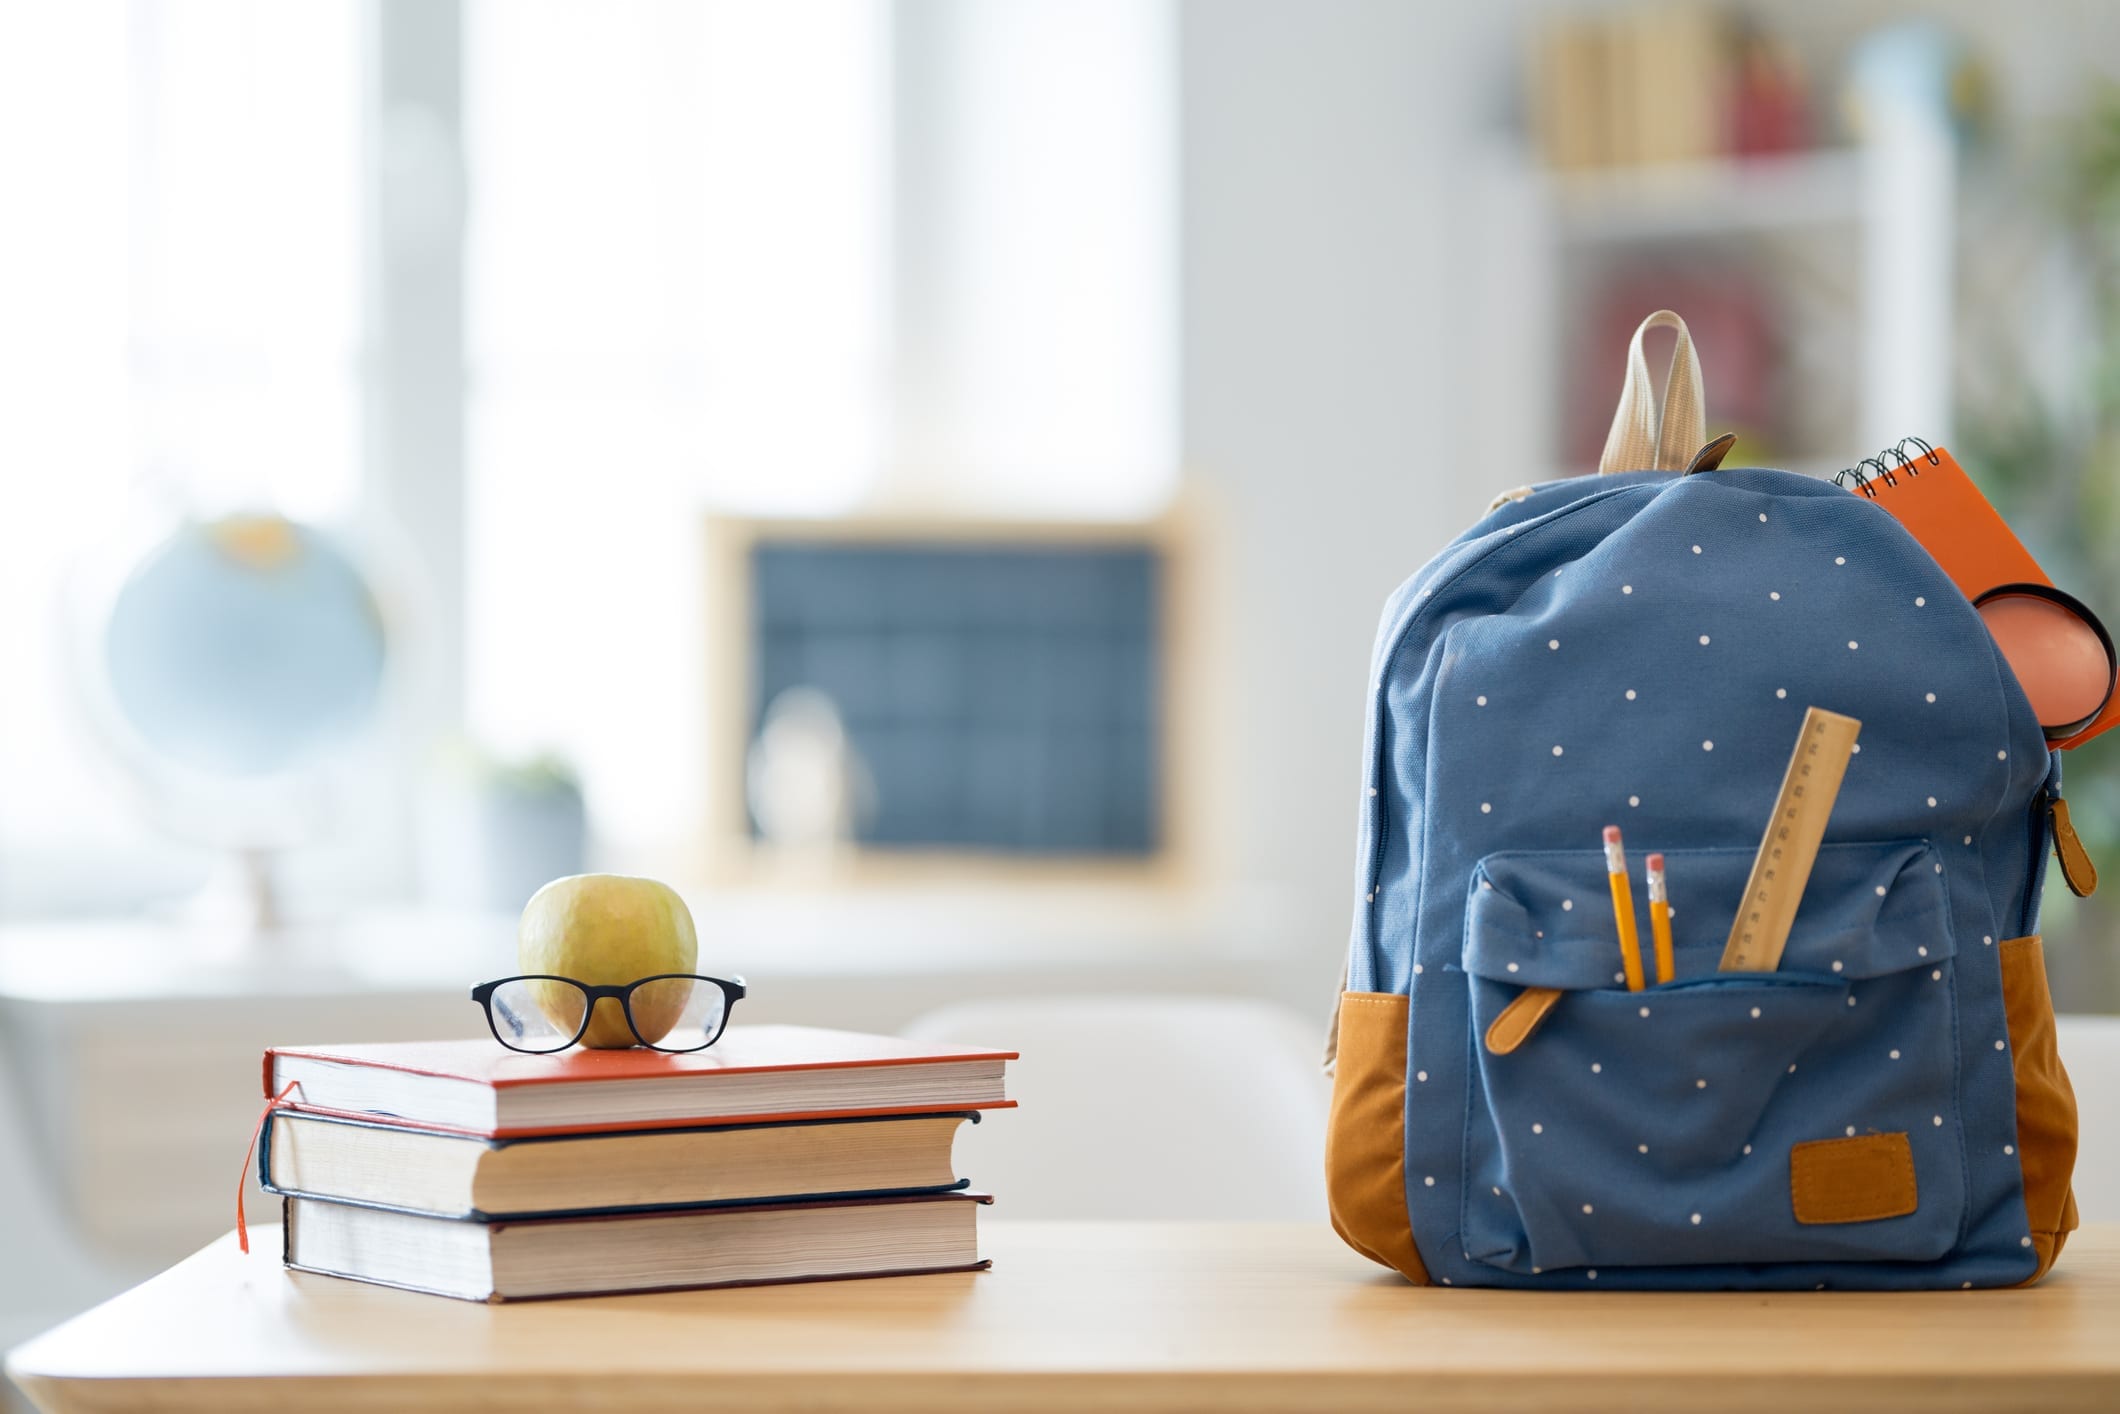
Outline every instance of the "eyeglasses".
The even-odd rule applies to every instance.
[[[705,1049],[719,1039],[735,1003],[747,994],[744,981],[685,974],[658,974],[623,985],[597,986],[560,976],[528,975],[498,979],[473,987],[470,996],[483,1007],[493,1036],[505,1047],[524,1053],[549,1055],[586,1040],[593,1047],[624,1048],[636,1043],[665,1053],[688,1053]]]

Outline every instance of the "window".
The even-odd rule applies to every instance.
[[[847,508],[871,489],[883,446],[888,8],[873,4],[724,5],[501,3],[471,6],[466,34],[470,403],[467,489],[469,710],[474,730],[501,751],[558,746],[585,775],[601,813],[640,837],[661,838],[694,822],[699,772],[698,680],[703,668],[697,567],[704,507],[717,504],[816,514]]]
[[[466,725],[499,751],[557,748],[581,769],[609,839],[668,843],[697,825],[709,710],[701,547],[708,514],[814,517],[894,512],[1081,520],[1153,517],[1176,488],[1175,15],[1169,0],[889,3],[885,0],[471,1],[463,9],[464,281],[467,451],[435,462],[464,485],[464,560],[434,577],[462,591]],[[395,179],[372,132],[378,10],[371,0],[82,0],[0,10],[0,187],[15,214],[0,279],[0,662],[0,913],[120,907],[186,887],[204,861],[154,834],[82,725],[65,658],[87,635],[61,613],[68,567],[147,508],[147,521],[265,505],[324,522],[359,521],[404,488],[364,479],[391,444],[367,443],[371,314],[394,287],[372,200]]]
[[[1178,463],[1176,23],[1174,6],[1154,0],[960,1],[903,8],[898,180],[900,409],[895,465],[909,496],[1004,514],[1095,518],[1152,516],[1176,490]]]
[[[912,508],[925,515],[1148,517],[1166,505],[1176,483],[1175,21],[1171,5],[1117,0],[889,5],[873,0],[812,0],[791,4],[564,4],[485,0],[467,11],[466,166],[469,176],[468,710],[475,734],[504,754],[556,748],[582,772],[607,843],[667,845],[700,828],[713,712],[739,709],[704,686],[730,645],[710,644],[701,559],[708,513],[809,517]]]
[[[82,555],[108,545],[143,508],[150,518],[271,503],[296,515],[331,519],[354,512],[358,488],[358,6],[350,0],[289,6],[258,0],[184,4],[85,0],[64,5],[0,7],[0,186],[12,215],[0,279],[0,634],[0,847],[0,912],[98,907],[179,884],[197,865],[148,831],[83,728],[66,656],[81,634],[65,617],[67,576]]]

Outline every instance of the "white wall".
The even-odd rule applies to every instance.
[[[1316,958],[1317,995],[1331,991],[1347,930],[1365,680],[1375,624],[1385,596],[1501,489],[1465,479],[1452,364],[1464,342],[1453,258],[1463,239],[1450,198],[1463,137],[1476,129],[1494,87],[1464,58],[1469,22],[1442,6],[1359,0],[1293,5],[1270,0],[1193,0],[1182,12],[1180,45],[1185,459],[1217,546],[1210,588],[1217,631],[1210,703],[1224,719],[1210,771],[1211,852],[1239,882],[1285,889],[1295,935],[1284,943]]]
[[[1214,659],[1210,682],[1209,854],[1219,878],[1270,891],[1321,994],[1331,987],[1348,925],[1364,683],[1375,620],[1385,595],[1508,485],[1545,476],[1538,371],[1550,350],[1498,347],[1512,327],[1511,229],[1480,229],[1492,145],[1514,129],[1520,27],[1539,11],[1598,5],[1509,0],[1466,6],[1419,0],[1185,0],[1180,19],[1184,458],[1213,536]],[[1999,131],[1969,158],[2006,175],[2030,171],[2093,75],[2120,71],[2120,9],[2065,3],[2003,8],[1970,0],[1788,0],[1771,18],[1798,40],[1815,84],[1821,121],[1833,122],[1841,77],[1831,68],[1870,27],[1926,15],[1969,37],[1995,85]]]

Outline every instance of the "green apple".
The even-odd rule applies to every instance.
[[[693,920],[682,898],[664,883],[649,879],[607,874],[585,874],[557,879],[541,887],[524,908],[518,928],[519,962],[524,973],[566,977],[590,985],[622,985],[660,974],[692,974],[696,969],[697,941]],[[689,984],[660,984],[634,993],[632,1012],[642,1038],[657,1042],[675,1026],[686,1006]],[[600,999],[580,1044],[591,1048],[618,1049],[638,1044],[617,999]],[[555,1024],[570,1030],[579,1020],[579,998],[562,999],[573,990],[537,983],[539,1005]]]

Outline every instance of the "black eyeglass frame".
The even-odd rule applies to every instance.
[[[494,1038],[505,1047],[522,1054],[543,1055],[555,1054],[577,1045],[592,1023],[600,1000],[611,999],[619,1003],[629,1029],[642,1046],[667,1054],[691,1054],[711,1047],[725,1031],[734,1005],[748,994],[744,978],[724,979],[698,974],[655,974],[627,984],[601,986],[582,983],[578,979],[552,974],[523,974],[497,979],[474,986],[469,993],[472,1000],[480,1004]],[[493,1014],[492,998],[498,989],[511,983],[546,981],[570,984],[587,997],[580,1028],[567,1040],[550,1048],[532,1049],[511,1043],[503,1034]],[[724,994],[718,1025],[698,1046],[671,1047],[648,1041],[635,1021],[631,1009],[632,992],[645,985],[680,978],[713,985]]]

